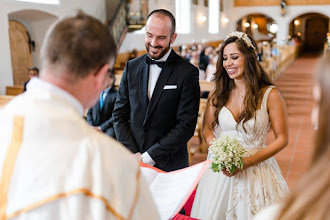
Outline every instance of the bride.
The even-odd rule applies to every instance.
[[[226,37],[220,51],[215,78],[216,87],[209,97],[204,116],[203,133],[206,143],[210,144],[211,139],[224,135],[230,135],[236,138],[247,150],[243,158],[243,169],[237,169],[232,175],[225,170],[219,173],[214,173],[211,169],[207,170],[199,184],[193,206],[191,216],[203,220],[213,220],[236,219],[240,220],[251,219],[258,211],[267,206],[277,202],[287,195],[289,190],[276,161],[273,156],[287,146],[288,140],[288,132],[287,117],[284,100],[279,91],[275,88],[267,75],[260,65],[257,58],[257,47],[255,41],[242,32],[234,32]],[[266,146],[265,141],[270,128],[274,131],[275,139]],[[213,157],[209,153],[208,158]]]

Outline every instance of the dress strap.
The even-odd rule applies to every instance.
[[[264,109],[267,109],[267,103],[269,94],[273,87],[274,88],[276,87],[274,86],[269,86],[264,94],[262,101],[262,106],[260,106]]]

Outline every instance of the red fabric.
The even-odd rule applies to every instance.
[[[172,219],[175,220],[199,220],[188,216],[187,216],[179,214],[178,214]]]
[[[196,188],[192,193],[191,195],[184,206],[185,214],[188,216],[190,216],[192,207],[194,200],[196,192]]]
[[[192,207],[196,192],[196,188],[192,193],[191,195],[184,206],[185,211],[186,215],[177,214],[173,219],[174,220],[198,220],[198,219],[190,217]]]

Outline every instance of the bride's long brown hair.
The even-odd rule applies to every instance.
[[[260,91],[263,87],[273,85],[272,81],[267,74],[263,69],[260,64],[258,60],[255,52],[253,48],[248,46],[243,40],[235,36],[233,36],[225,40],[220,49],[219,53],[219,57],[217,63],[214,82],[215,81],[216,86],[211,99],[211,104],[217,108],[214,114],[215,119],[212,123],[213,129],[219,125],[218,118],[219,113],[221,109],[228,101],[230,93],[235,86],[234,80],[230,78],[223,65],[223,52],[225,47],[229,44],[235,42],[239,51],[243,54],[244,58],[245,67],[244,68],[244,78],[246,85],[246,94],[243,103],[244,110],[238,115],[238,124],[243,120],[243,127],[245,131],[244,124],[250,119],[255,116],[255,113],[257,109],[258,102],[258,98]],[[254,47],[257,49],[257,46],[254,40],[250,37],[249,37]]]

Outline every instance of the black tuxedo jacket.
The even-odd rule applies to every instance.
[[[99,101],[90,109],[89,110],[87,114],[87,121],[90,125],[95,126],[100,126],[101,130],[108,135],[114,138],[115,138],[115,134],[113,126],[113,119],[112,115],[114,107],[117,94],[117,90],[113,86],[108,92],[107,96],[105,97],[102,109],[100,109],[99,102]]]
[[[192,136],[194,132],[198,115],[200,95],[200,91],[198,77],[199,74],[198,69],[172,51],[163,67],[155,87],[151,100],[149,102],[147,94],[148,91],[149,67],[146,63],[146,55],[141,56],[133,60],[128,61],[125,67],[119,89],[113,115],[115,132],[118,141],[125,145],[128,149],[134,153],[139,152],[144,153],[146,150],[156,163],[156,167],[166,171],[171,171],[189,166],[188,162],[187,143]]]

